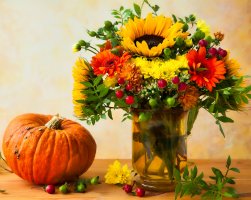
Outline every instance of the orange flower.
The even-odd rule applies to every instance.
[[[197,104],[199,96],[199,93],[197,88],[193,86],[188,85],[186,90],[178,99],[179,102],[182,106],[185,111],[186,111],[192,108]]]
[[[109,76],[113,76],[115,73],[119,72],[124,63],[131,57],[128,53],[124,53],[121,57],[118,56],[113,54],[110,50],[105,50],[97,54],[93,57],[92,56],[91,65],[93,68],[95,76],[96,75],[101,75],[108,74]]]
[[[226,73],[226,69],[223,61],[221,60],[217,60],[217,58],[216,57],[210,58],[206,58],[206,48],[204,47],[200,47],[198,51],[194,50],[190,50],[187,54],[187,56],[188,64],[190,68],[189,73],[191,76],[191,81],[195,81],[198,86],[201,87],[205,87],[211,92],[214,86],[215,87],[216,87],[216,83],[219,83],[219,80],[225,79],[224,73],[225,74]]]
[[[112,49],[112,44],[110,40],[107,40],[100,48],[100,52],[103,52],[101,51]]]

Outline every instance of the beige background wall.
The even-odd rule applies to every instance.
[[[0,144],[4,130],[10,120],[18,114],[29,112],[54,114],[59,113],[68,118],[76,120],[73,116],[71,93],[73,81],[71,74],[71,67],[78,55],[71,52],[71,45],[83,37],[87,40],[86,29],[96,29],[104,19],[109,19],[111,10],[121,5],[132,6],[132,0],[41,0],[0,0],[0,131]],[[162,0],[151,0],[152,3],[158,3],[161,7],[161,13],[168,15],[173,13],[182,16],[192,13],[207,21],[213,31],[222,30],[225,34],[224,47],[231,50],[231,55],[239,60],[244,72],[251,75],[251,42],[250,38],[251,30],[251,0]],[[226,133],[226,140],[222,137],[212,118],[206,113],[201,110],[192,135],[188,140],[188,152],[190,158],[225,158],[230,154],[235,158],[251,158],[251,112],[250,107],[241,113],[230,113],[231,117],[235,120],[234,124],[224,125]],[[102,121],[93,127],[82,122],[92,133],[98,145],[97,158],[130,158],[131,152],[131,125],[129,121],[121,123],[122,116],[120,112],[116,112],[114,121]]]

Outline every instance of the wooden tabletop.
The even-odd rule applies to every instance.
[[[125,193],[120,187],[113,185],[109,185],[104,183],[104,175],[106,171],[109,164],[113,163],[114,160],[102,160],[98,159],[100,160],[95,160],[93,164],[89,170],[81,177],[91,177],[99,175],[101,178],[101,184],[94,186],[89,186],[86,193],[71,193],[65,195],[58,193],[51,195],[46,193],[41,186],[37,186],[29,183],[23,180],[17,176],[15,174],[1,171],[0,174],[0,189],[6,189],[6,194],[0,193],[0,200],[11,199],[17,200],[44,199],[72,199],[76,200],[91,199],[117,199],[121,200],[126,199],[136,199],[140,197],[131,196]],[[251,160],[235,160],[231,162],[233,166],[239,168],[241,172],[240,174],[232,174],[236,179],[236,185],[235,187],[240,195],[240,200],[251,200]],[[212,175],[211,170],[212,165],[213,166],[224,170],[225,161],[217,160],[192,160],[198,167],[199,171],[203,171],[206,177]],[[158,200],[174,199],[174,193],[164,193],[160,194],[147,192],[144,198]],[[131,160],[120,160],[122,164],[127,164],[131,166]],[[191,198],[181,198],[185,200]],[[195,199],[201,199],[199,198],[192,198]]]

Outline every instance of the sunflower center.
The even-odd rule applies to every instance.
[[[135,39],[134,42],[136,44],[138,42],[142,43],[140,42],[145,41],[147,44],[149,48],[150,49],[155,46],[157,46],[161,43],[163,42],[164,38],[160,36],[152,35],[144,35],[140,37]]]

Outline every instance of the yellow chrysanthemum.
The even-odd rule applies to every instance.
[[[227,68],[227,72],[229,76],[234,76],[238,77],[241,76],[239,72],[240,68],[240,65],[237,60],[233,59],[229,59],[227,56],[227,60],[226,58],[225,63]]]
[[[88,81],[89,76],[89,67],[86,63],[84,59],[80,58],[78,58],[73,67],[72,73],[74,81],[73,92],[72,92],[74,108],[74,114],[78,117],[83,117],[82,107],[84,107],[84,104],[79,102],[79,100],[83,100],[86,98],[84,94],[80,91],[82,91],[86,88],[85,87],[81,82]]]
[[[140,57],[134,58],[133,61],[137,67],[138,66],[140,68],[141,72],[144,76],[146,78],[153,77],[151,78],[158,79],[164,79],[167,81],[169,81],[177,75],[181,68],[188,68],[188,63],[186,58],[183,54],[183,56],[177,56],[176,59],[170,59],[166,61],[160,60],[161,59],[147,60],[146,58]]]
[[[106,174],[105,175],[105,183],[110,184],[129,184],[131,181],[131,172],[126,164],[122,166],[121,167],[121,163],[117,160],[115,160],[113,164],[109,166]]]
[[[210,28],[206,23],[204,20],[198,20],[196,24],[198,29],[202,30],[201,31],[205,33],[205,36],[210,36]]]
[[[182,33],[182,28],[184,24],[179,22],[173,24],[172,19],[166,17],[162,15],[158,16],[154,16],[149,13],[145,19],[138,19],[136,16],[133,21],[131,18],[121,29],[118,33],[122,38],[122,42],[121,43],[125,50],[129,51],[136,54],[149,57],[159,56],[166,47],[172,47],[175,43],[175,38],[179,37],[186,38],[188,33]]]

